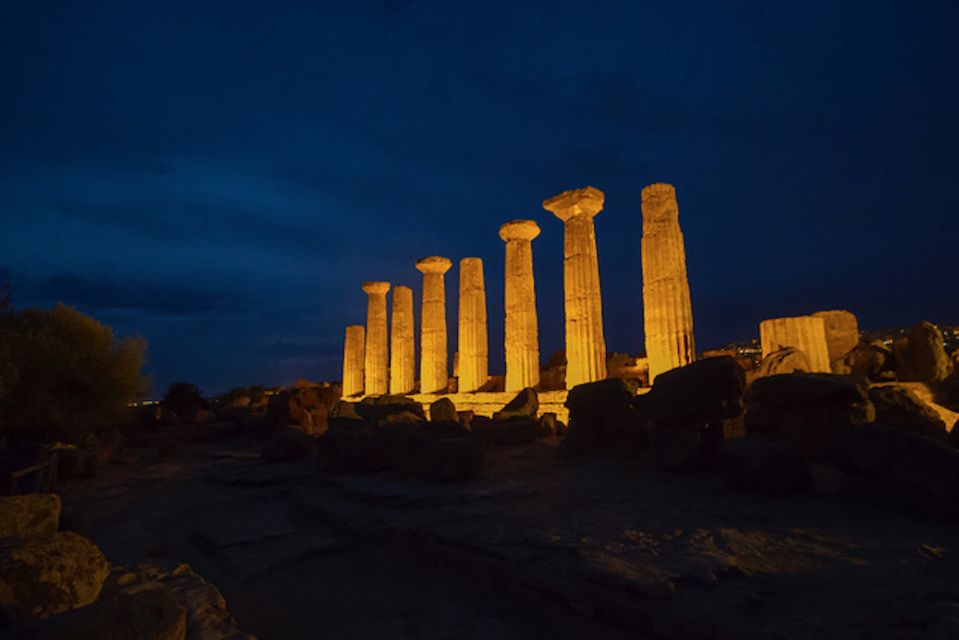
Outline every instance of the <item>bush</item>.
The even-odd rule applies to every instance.
[[[142,398],[149,388],[148,380],[141,372],[147,344],[141,337],[117,341],[110,328],[66,305],[59,304],[48,310],[28,309],[19,313],[0,313],[0,436],[80,443],[89,434],[124,421],[129,415],[129,403]]]
[[[193,422],[197,412],[208,408],[208,404],[196,384],[184,382],[173,382],[168,388],[161,402],[161,407],[165,410],[175,413],[182,421]]]

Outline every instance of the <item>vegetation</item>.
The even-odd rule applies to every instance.
[[[198,410],[208,409],[208,404],[197,385],[185,382],[174,382],[168,388],[161,402],[161,407],[176,414],[181,420],[192,422]]]
[[[142,338],[117,340],[109,327],[66,305],[58,304],[49,310],[29,309],[16,313],[9,311],[0,314],[0,436],[81,442],[88,434],[123,422],[129,417],[129,403],[143,398],[149,387],[148,379],[140,372],[145,361],[146,343]]]

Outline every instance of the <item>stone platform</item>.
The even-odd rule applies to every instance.
[[[430,404],[444,397],[452,401],[458,411],[473,411],[476,415],[490,417],[502,408],[518,394],[514,392],[475,392],[473,393],[426,394],[412,394],[408,396],[423,405],[424,411],[428,414]],[[549,412],[556,413],[559,420],[568,423],[568,411],[564,405],[567,395],[567,390],[557,390],[555,391],[539,391],[539,415]],[[363,398],[357,397],[343,400],[355,402]]]

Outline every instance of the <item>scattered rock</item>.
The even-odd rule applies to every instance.
[[[449,398],[441,398],[431,404],[429,409],[430,421],[435,422],[459,422],[459,417],[454,404]]]
[[[384,395],[382,396],[367,396],[353,406],[357,414],[363,419],[372,424],[388,421],[391,414],[408,413],[416,417],[416,422],[425,422],[426,418],[421,404],[411,398],[400,395]]]
[[[894,379],[896,375],[892,369],[892,352],[884,347],[881,343],[874,343],[860,342],[842,358],[843,370],[833,372],[863,376],[872,381],[878,381]]]
[[[646,444],[646,416],[637,413],[633,405],[636,389],[635,382],[618,379],[608,379],[600,381],[578,385],[569,391],[565,405],[569,410],[569,429],[558,447],[558,454],[566,456],[604,450],[614,446],[640,447]]]
[[[331,428],[316,441],[318,463],[322,470],[333,473],[356,472],[370,472],[386,469],[390,464],[390,457],[386,439],[388,428],[359,427]]]
[[[557,418],[557,414],[553,412],[545,412],[540,417],[538,421],[539,425],[538,437],[551,437],[560,435],[560,422]]]
[[[484,456],[484,448],[479,437],[471,436],[450,438],[434,437],[424,433],[406,429],[401,436],[391,439],[391,458],[395,469],[400,474],[434,481],[451,482],[468,480],[476,475],[481,468]]]
[[[302,386],[283,390],[270,398],[266,415],[266,428],[271,431],[288,426],[295,425],[307,433],[320,436],[327,429],[330,411],[342,395],[339,385],[323,385],[321,386]]]
[[[813,455],[827,455],[835,451],[835,437],[840,430],[874,421],[876,410],[869,400],[866,381],[862,377],[831,374],[808,374],[802,373],[770,376],[753,381],[746,394],[745,430],[747,434],[773,437],[804,454]]]
[[[264,459],[270,461],[286,461],[303,459],[310,456],[314,448],[315,438],[307,433],[294,428],[288,427],[277,432],[261,446],[261,454]]]
[[[493,421],[502,421],[516,419],[534,419],[539,409],[538,395],[534,388],[528,387],[522,390],[501,410],[493,414]]]
[[[769,354],[760,361],[756,370],[755,377],[759,378],[773,375],[798,372],[807,372],[812,371],[808,356],[798,348],[792,347],[785,347]]]
[[[823,318],[825,327],[825,332],[830,362],[839,361],[859,343],[859,330],[857,318],[853,313],[845,310],[830,310],[817,312],[811,315]]]
[[[719,473],[725,484],[731,488],[743,491],[766,494],[785,494],[810,490],[813,486],[813,478],[804,460],[793,450],[777,443],[759,440],[755,438],[744,438],[724,444],[719,455],[718,464]]]
[[[0,538],[55,534],[58,530],[61,507],[60,497],[55,494],[33,494],[18,496],[0,496]]]
[[[908,328],[906,335],[896,340],[893,345],[896,372],[899,380],[935,383],[946,379],[954,371],[954,363],[945,351],[942,333],[938,327],[929,322],[923,322]]]
[[[869,398],[875,407],[877,423],[911,432],[945,442],[948,436],[945,424],[937,412],[923,402],[917,395],[907,388],[891,386],[877,386],[870,389]]]
[[[0,606],[12,619],[33,619],[42,618],[87,605],[95,601],[109,572],[109,567],[105,556],[91,541],[73,532],[60,532],[50,535],[0,541]]]

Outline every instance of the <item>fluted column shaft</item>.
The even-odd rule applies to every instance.
[[[824,318],[815,316],[798,316],[763,320],[760,324],[760,337],[763,357],[782,348],[792,347],[803,351],[808,358],[812,372],[823,372],[827,373],[831,371],[829,352]]]
[[[505,391],[515,392],[527,387],[536,387],[540,381],[540,361],[538,337],[538,319],[537,315],[531,241],[539,235],[540,229],[533,220],[514,220],[503,225],[499,233],[505,244],[505,358],[506,362]]]
[[[458,337],[458,392],[474,392],[486,383],[488,378],[488,344],[485,284],[482,259],[475,257],[462,258],[460,263]]]
[[[407,394],[413,392],[415,383],[415,356],[413,300],[412,289],[407,286],[396,286],[393,291],[392,300],[392,323],[390,353],[390,394]]]
[[[365,330],[363,325],[348,325],[345,332],[342,384],[342,394],[346,397],[364,393],[365,349]]]
[[[604,199],[602,192],[592,187],[566,191],[544,202],[542,206],[564,221],[564,280],[567,370],[565,386],[569,389],[579,384],[605,379],[607,373],[598,260],[593,219],[602,208]]]
[[[388,393],[388,334],[387,303],[386,296],[391,284],[387,282],[368,282],[363,284],[363,289],[368,295],[368,305],[366,335],[365,362],[365,394],[370,395],[379,395]]]
[[[421,393],[441,393],[447,390],[449,381],[445,286],[444,275],[452,264],[448,259],[436,256],[432,256],[419,260],[416,266],[423,274],[423,289],[421,323]]]
[[[695,359],[695,348],[690,294],[687,275],[684,240],[678,221],[678,207],[673,186],[666,184],[653,184],[643,189],[642,196],[643,225],[642,250],[642,264],[645,344],[649,366],[649,382],[653,382],[656,376],[668,370],[688,364]]]

